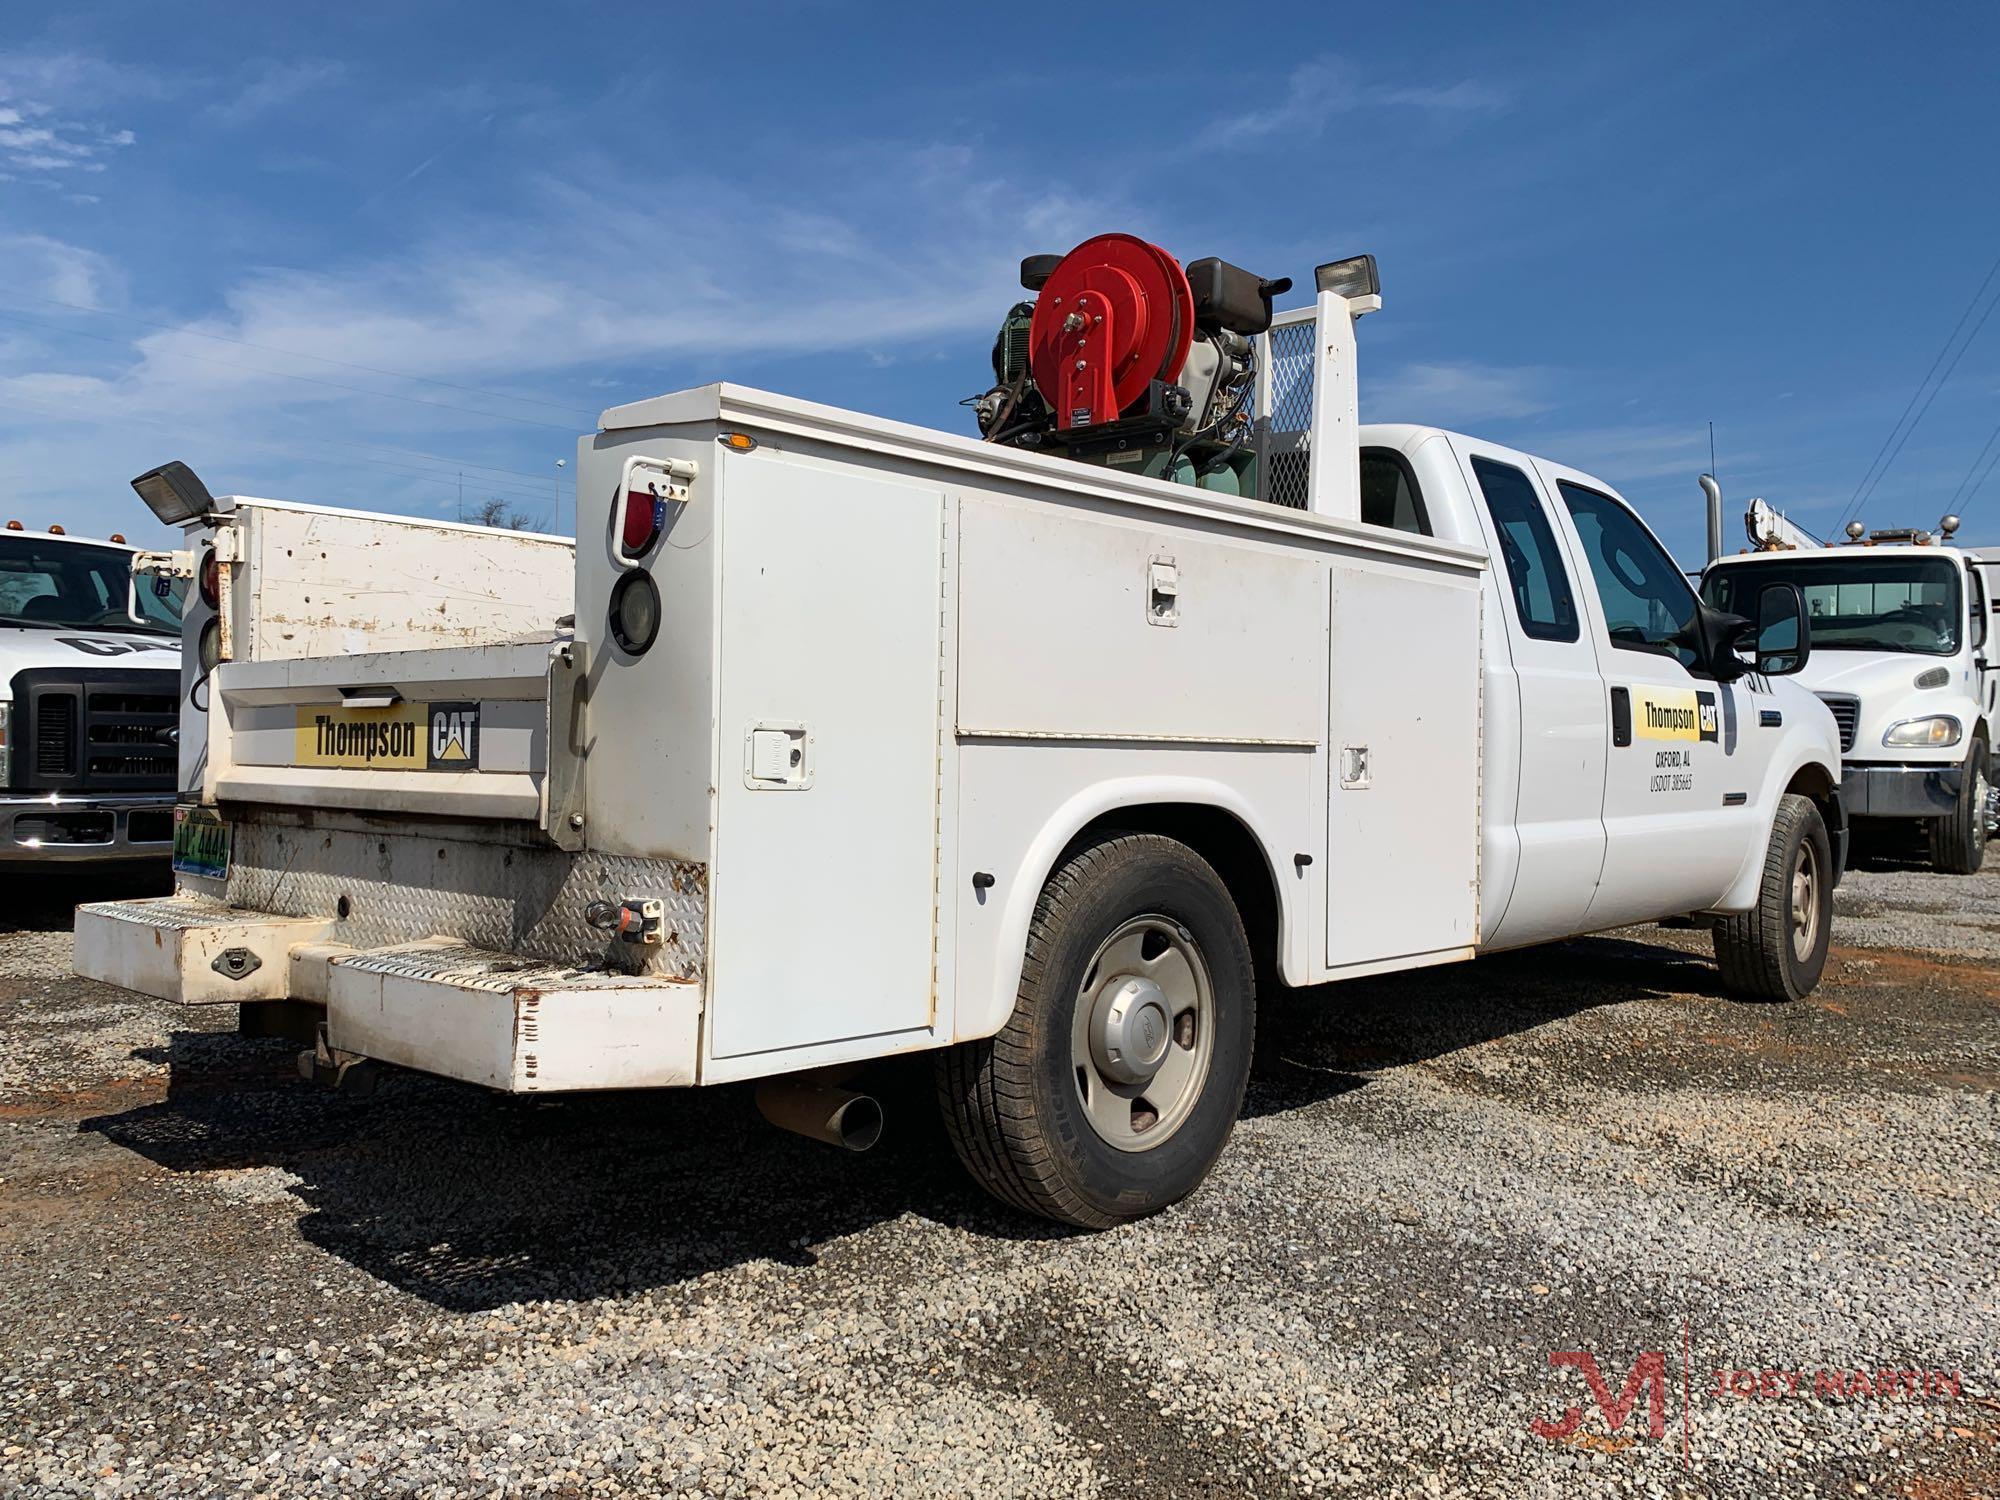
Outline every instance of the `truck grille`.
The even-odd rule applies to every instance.
[[[72,774],[76,759],[77,719],[77,699],[69,695],[52,695],[40,704],[35,723],[35,766],[38,774],[44,776],[64,776]]]
[[[174,732],[178,723],[177,677],[167,672],[79,672],[56,669],[28,669],[12,680],[18,742],[32,746],[32,754],[15,757],[13,789],[40,791],[172,791],[177,779],[178,747]]]
[[[1822,693],[1818,695],[1833,714],[1839,731],[1841,751],[1845,754],[1853,750],[1857,732],[1860,705],[1858,697],[1846,694]]]

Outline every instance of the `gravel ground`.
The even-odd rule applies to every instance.
[[[1285,997],[1267,1006],[1247,1115],[1210,1185],[1175,1212],[1101,1236],[1012,1218],[965,1184],[942,1139],[920,1064],[883,1072],[892,1135],[871,1155],[849,1158],[761,1126],[742,1090],[528,1102],[400,1073],[364,1100],[302,1086],[285,1043],[238,1038],[232,1014],[183,1012],[68,977],[67,888],[19,887],[0,926],[0,1495],[918,1494],[1161,1497],[1293,1493],[1979,1496],[2000,1493],[2000,971],[2000,870],[1954,881],[1876,858],[1841,890],[1837,954],[1817,995],[1787,1008],[1721,998],[1702,933],[1643,929],[1469,965]],[[1660,1372],[1616,1431],[1562,1351],[1591,1351],[1613,1403],[1649,1352]],[[1536,1433],[1574,1405],[1573,1431]]]

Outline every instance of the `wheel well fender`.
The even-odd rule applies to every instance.
[[[1286,947],[1300,930],[1305,879],[1281,879],[1271,831],[1241,795],[1225,784],[1201,778],[1153,776],[1098,784],[1082,790],[1054,811],[1028,843],[1004,887],[1005,895],[993,940],[990,988],[976,979],[962,987],[954,1024],[954,1041],[989,1037],[1004,1027],[1017,998],[1029,930],[1043,887],[1058,865],[1077,847],[1114,832],[1153,832],[1187,844],[1214,867],[1235,900],[1252,947],[1261,984],[1279,975]]]
[[[1805,795],[1818,807],[1833,847],[1838,879],[1846,845],[1847,822],[1844,804],[1838,792],[1838,762],[1830,764],[1815,751],[1804,747],[1787,762],[1776,765],[1765,804],[1774,819],[1780,797],[1785,794]],[[1768,845],[1769,821],[1765,822],[1766,835],[1745,851],[1744,860],[1728,891],[1714,909],[1727,912],[1748,910],[1756,901]]]

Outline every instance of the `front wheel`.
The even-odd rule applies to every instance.
[[[949,1048],[938,1058],[938,1092],[947,1127],[962,1162],[987,1191],[1021,1209],[1079,1227],[1102,1228],[1157,1212],[1191,1193],[1204,1179],[1229,1138],[1247,1085],[1254,1030],[1254,980],[1248,940],[1231,896],[1212,868],[1191,848],[1161,836],[1133,834],[1112,837],[1072,854],[1048,880],[1034,912],[1015,1009],[998,1036]]]
[[[1952,812],[1930,821],[1928,830],[1931,861],[1937,872],[1951,874],[1974,874],[1982,867],[1988,832],[1988,751],[1984,742],[1975,738],[1963,770],[1958,801]]]
[[[1756,906],[1747,912],[1723,917],[1713,927],[1714,946],[1725,989],[1740,998],[1787,1001],[1809,994],[1821,978],[1830,945],[1832,909],[1832,861],[1830,841],[1817,807],[1806,797],[1790,793],[1782,797],[1768,843]]]

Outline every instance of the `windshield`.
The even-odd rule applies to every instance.
[[[1812,649],[1951,655],[1958,650],[1961,615],[1958,569],[1949,559],[1843,553],[1826,556],[1791,554],[1777,560],[1721,564],[1710,570],[1702,589],[1709,604],[1738,615],[1754,615],[1756,592],[1765,582],[1789,582],[1799,586],[1810,625]]]
[[[135,600],[143,623],[135,624],[127,614],[132,553],[123,549],[54,541],[30,535],[0,533],[0,624],[38,628],[136,631],[179,634],[184,583],[176,579],[165,599],[155,594],[152,579],[141,579]]]

